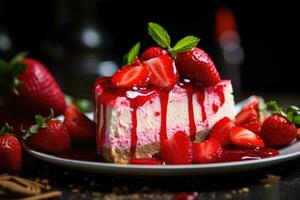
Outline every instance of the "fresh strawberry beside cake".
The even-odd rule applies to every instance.
[[[133,47],[127,57],[128,62],[110,78],[101,78],[95,82],[95,112],[97,127],[97,145],[98,151],[107,161],[117,163],[128,163],[131,158],[150,158],[161,150],[161,144],[180,130],[193,141],[201,141],[205,139],[209,131],[215,123],[224,117],[234,120],[234,100],[230,81],[221,79],[210,57],[202,50],[196,47],[199,39],[193,36],[187,36],[180,41],[171,49],[169,37],[164,29],[157,24],[149,23],[148,29],[151,36],[161,47],[150,47],[138,58],[139,43]],[[163,35],[155,34],[164,32]]]

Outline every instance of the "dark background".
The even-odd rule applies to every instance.
[[[0,0],[0,30],[9,36],[13,45],[9,50],[0,50],[1,57],[9,57],[16,52],[25,50],[30,52],[30,56],[38,58],[45,62],[54,72],[64,87],[64,75],[79,68],[93,69],[95,62],[85,62],[87,57],[93,56],[100,60],[112,60],[120,64],[122,57],[134,43],[141,40],[143,49],[148,46],[154,44],[147,34],[146,24],[150,21],[157,22],[165,27],[175,41],[188,34],[198,35],[201,39],[199,46],[207,51],[215,61],[219,69],[221,64],[218,59],[217,43],[214,36],[215,10],[224,5],[231,9],[235,17],[241,39],[241,44],[244,50],[245,58],[241,68],[242,92],[254,92],[258,91],[275,92],[291,92],[296,93],[300,91],[298,84],[299,72],[299,51],[298,47],[299,37],[297,31],[299,24],[299,13],[296,6],[286,1],[280,2],[263,3],[259,1],[243,2],[237,0],[231,1],[143,1],[136,2],[132,1],[107,1],[101,0],[81,1],[77,0],[71,1],[62,0],[46,1],[32,1]],[[102,43],[93,48],[87,48],[80,41],[80,31],[87,26],[95,27],[103,37]],[[77,66],[81,58],[84,60],[82,66]]]

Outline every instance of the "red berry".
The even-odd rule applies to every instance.
[[[246,105],[242,108],[242,110],[255,109],[257,111],[259,111],[259,105],[260,101],[259,97],[255,96],[252,96],[251,99],[251,101]]]
[[[2,134],[0,134],[0,172],[17,173],[21,170],[22,156],[22,150],[21,145],[18,139],[14,136],[10,134],[6,133]]]
[[[30,58],[26,58],[22,60],[26,65],[25,70],[18,75],[17,78],[22,83],[16,88],[20,95],[12,94],[8,95],[7,99],[15,108],[15,106],[24,111],[34,114],[49,114],[51,107],[56,114],[62,114],[66,106],[65,101],[64,95],[56,81],[50,72],[42,63],[37,60]]]
[[[261,124],[259,119],[259,115],[257,111],[257,110],[249,108],[250,109],[245,109],[240,112],[236,117],[236,125],[240,126],[241,127],[245,128],[257,134],[259,133],[261,128]]]
[[[215,124],[212,128],[209,135],[209,138],[214,138],[217,140],[218,140],[222,147],[225,147],[230,145],[231,144],[229,135],[230,131],[231,128],[235,126],[235,125],[228,117],[224,117]]]
[[[162,55],[168,55],[168,52],[164,49],[160,47],[151,47],[149,48],[148,48],[144,51],[140,57],[140,59],[142,62]]]
[[[136,86],[137,87],[143,87],[147,85],[149,78],[149,74],[147,68],[141,65],[137,66],[136,66],[130,65],[132,66],[125,66],[119,70],[112,76],[111,81],[112,85],[119,88],[128,88]]]
[[[180,75],[184,77],[193,79],[195,81],[200,82],[205,86],[209,86],[214,85],[220,82],[220,77],[218,72],[213,62],[209,56],[202,49],[198,48],[193,48],[192,50],[180,53],[177,54],[176,61],[178,71]]]
[[[70,149],[71,145],[71,141],[68,133],[66,128],[64,124],[58,121],[51,120],[46,123],[48,127],[44,128],[39,128],[38,133],[36,133],[28,137],[28,144],[32,147],[36,149],[44,152],[53,153],[59,153],[64,152]]]
[[[161,165],[164,163],[160,160],[155,158],[133,158],[129,160],[129,163],[132,164],[150,165]]]
[[[222,152],[222,147],[220,143],[214,138],[210,138],[201,143],[193,143],[193,162],[196,163],[200,164],[203,163],[211,163],[215,162],[219,159]]]
[[[94,86],[94,91],[99,95],[108,87],[111,85],[111,78],[109,77],[103,77],[99,78],[95,81]]]
[[[70,106],[66,108],[64,116],[65,116],[64,123],[66,127],[71,138],[72,138],[79,141],[94,140],[95,138],[95,123],[82,113],[81,114],[75,106]]]
[[[281,147],[289,145],[291,142],[295,140],[297,134],[297,130],[296,126],[292,123],[288,122],[287,119],[281,116],[275,115],[271,116],[265,120],[262,126],[260,134],[262,138],[265,142],[268,147]]]
[[[229,134],[232,145],[233,144],[240,147],[251,148],[258,148],[256,147],[262,148],[265,146],[264,142],[258,135],[251,131],[241,127],[236,126],[232,128],[231,129],[230,134]]]
[[[178,131],[170,138],[162,142],[161,149],[161,153],[163,160],[167,164],[191,164],[192,162],[192,146],[191,142],[189,138],[184,132],[180,131]]]
[[[150,83],[156,86],[164,88],[171,88],[177,83],[178,79],[178,74],[176,68],[175,63],[171,57],[167,55],[161,55],[161,56],[153,58],[142,63],[148,68],[148,69],[150,73]]]

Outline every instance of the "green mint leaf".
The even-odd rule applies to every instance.
[[[7,133],[13,133],[13,127],[11,126],[6,122],[5,123],[1,129],[0,130],[0,134]]]
[[[194,36],[187,36],[178,41],[174,47],[172,48],[175,53],[178,53],[188,51],[197,46],[200,40],[201,39]]]
[[[126,62],[124,62],[128,65],[131,65],[136,57],[138,56],[140,49],[140,42],[136,43],[124,57],[125,57]]]
[[[11,59],[10,64],[14,64],[19,62],[23,60],[22,59],[26,57],[28,53],[26,52],[20,52],[18,53]]]
[[[150,22],[148,24],[148,33],[157,44],[164,48],[171,48],[171,42],[170,37],[168,33],[163,27],[156,23]]]

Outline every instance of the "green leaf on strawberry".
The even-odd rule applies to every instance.
[[[271,114],[275,115],[279,115],[285,117],[289,122],[294,123],[299,129],[300,125],[300,109],[296,106],[293,105],[288,107],[286,114],[282,109],[282,108],[278,106],[278,105],[275,101],[271,101],[267,103],[267,109],[271,111]]]
[[[0,130],[0,136],[2,134],[9,133],[13,133],[13,127],[11,126],[6,122]]]
[[[38,133],[40,128],[47,128],[48,126],[47,122],[50,122],[48,121],[53,120],[54,116],[54,112],[51,108],[51,112],[49,116],[44,118],[44,117],[40,115],[36,115],[35,118],[35,122],[37,123],[31,126],[31,127],[26,130],[23,130],[23,139],[25,139],[25,140],[32,135]]]
[[[135,44],[123,58],[125,64],[127,65],[131,65],[134,61],[134,59],[138,56],[140,49],[140,42],[139,42]]]

